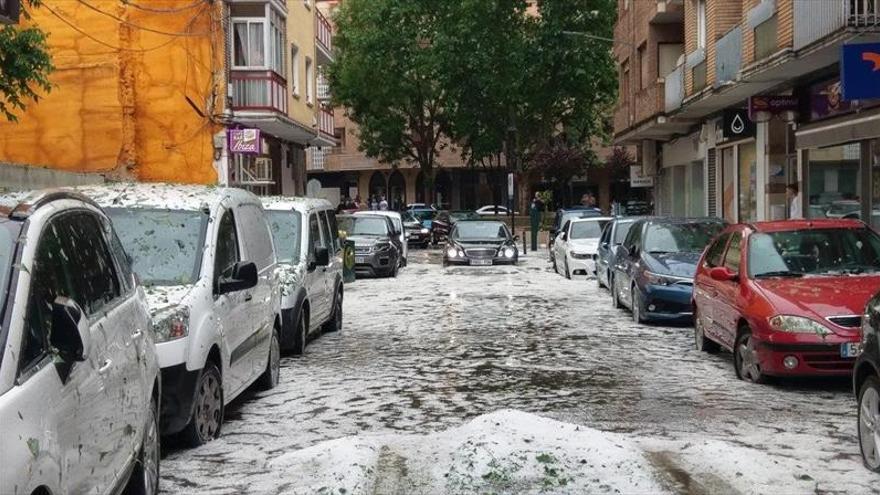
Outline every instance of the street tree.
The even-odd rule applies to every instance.
[[[406,162],[418,165],[424,173],[427,199],[432,200],[434,170],[438,153],[445,142],[448,101],[446,93],[439,83],[438,47],[435,43],[436,34],[451,9],[447,3],[430,0],[347,0],[338,10],[335,19],[338,31],[334,41],[337,48],[335,61],[328,70],[334,103],[345,108],[349,118],[359,126],[360,147],[367,155],[392,164]]]
[[[36,26],[0,25],[0,114],[10,121],[18,121],[14,112],[26,109],[27,102],[39,100],[39,91],[47,92],[52,88],[48,76],[54,69],[48,49],[46,33]],[[38,7],[40,0],[30,0],[26,3],[29,8]],[[23,16],[26,22],[30,19],[29,10],[23,6]]]

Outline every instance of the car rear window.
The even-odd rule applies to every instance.
[[[294,210],[289,211],[269,211],[268,214],[270,226],[276,250],[276,255],[278,262],[294,264],[300,261],[302,236],[302,215]]]

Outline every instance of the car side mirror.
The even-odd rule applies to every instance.
[[[609,247],[609,243],[606,241],[601,243],[601,247],[607,249]]]
[[[328,266],[330,263],[329,249],[323,247],[319,247],[315,249],[315,266]]]
[[[732,271],[727,267],[714,267],[709,270],[709,275],[713,280],[725,282],[738,280],[738,275]]]
[[[82,308],[72,299],[59,296],[54,301],[52,305],[52,328],[50,334],[50,345],[57,350],[59,355],[64,362],[69,363],[86,360],[89,356],[90,346],[90,332],[88,320],[84,315]]]
[[[513,238],[514,241],[517,242],[520,240],[520,236],[518,235],[514,235]]]
[[[256,286],[258,282],[258,273],[257,268],[254,262],[243,261],[236,263],[233,267],[231,277],[221,277],[219,283],[218,290],[220,295],[229,293],[236,292],[252,288]]]

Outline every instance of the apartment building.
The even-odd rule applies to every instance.
[[[56,70],[49,76],[54,88],[18,115],[18,122],[0,122],[0,186],[25,188],[119,180],[129,180],[236,185],[261,193],[303,194],[305,190],[305,149],[310,146],[334,146],[332,117],[319,126],[320,106],[316,100],[317,68],[322,61],[316,8],[308,2],[279,0],[233,0],[219,1],[166,0],[159,6],[141,2],[42,2],[22,24],[36,24],[45,31]]]
[[[789,218],[791,206],[785,195],[786,184],[799,184],[804,215],[811,217],[858,217],[877,225],[880,220],[880,104],[877,93],[858,99],[846,97],[847,81],[840,78],[845,69],[841,63],[843,46],[858,50],[880,41],[880,5],[874,0],[683,0],[685,53],[671,73],[664,78],[664,118],[688,128],[675,134],[657,148],[656,190],[660,212],[676,214],[693,212],[687,206],[704,202],[704,214],[721,216],[732,222]],[[850,78],[849,84],[880,88],[880,73],[867,69]],[[690,186],[702,178],[703,190]]]

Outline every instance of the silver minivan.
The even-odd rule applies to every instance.
[[[234,188],[156,184],[116,184],[82,189],[101,205],[112,220],[123,245],[132,258],[134,269],[144,284],[154,322],[153,331],[162,373],[163,388],[161,422],[162,434],[180,433],[184,441],[195,447],[219,436],[226,405],[257,380],[264,389],[277,385],[280,365],[280,294],[274,247],[266,216],[259,199],[249,192]]]
[[[0,447],[0,493],[116,493],[127,486],[130,492],[152,494],[158,493],[160,380],[146,299],[107,216],[91,200],[71,192],[55,190],[19,198],[0,197],[0,247]]]
[[[302,354],[310,337],[317,335],[320,331],[333,332],[342,329],[343,309],[342,245],[339,237],[335,211],[327,200],[285,197],[265,197],[263,201],[272,229],[281,274],[282,348],[297,354]]]

